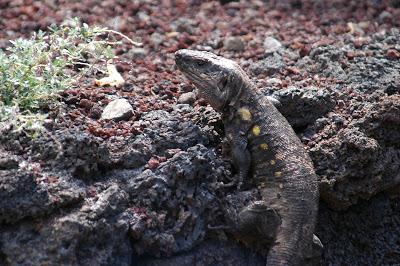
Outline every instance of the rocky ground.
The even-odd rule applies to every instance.
[[[260,90],[280,100],[282,112],[293,126],[312,157],[320,182],[321,205],[316,233],[324,245],[322,265],[400,265],[400,203],[399,198],[400,160],[400,4],[396,1],[339,1],[243,1],[220,4],[227,1],[107,1],[58,1],[0,0],[0,49],[9,46],[7,40],[29,35],[35,31],[77,16],[90,25],[102,25],[142,40],[143,45],[140,49],[127,43],[118,47],[116,65],[127,82],[122,88],[96,87],[93,82],[96,77],[87,77],[76,89],[62,92],[62,107],[49,113],[50,119],[46,121],[46,132],[34,139],[23,133],[13,133],[10,127],[1,128],[0,142],[0,265],[264,265],[262,255],[231,240],[232,236],[221,230],[208,230],[208,225],[221,225],[226,223],[223,211],[227,202],[235,202],[238,197],[250,200],[257,198],[257,189],[249,185],[242,191],[220,187],[221,182],[228,182],[235,172],[228,157],[222,153],[223,127],[218,114],[200,99],[196,99],[194,89],[177,70],[174,64],[173,53],[182,48],[209,50],[235,60],[245,69]],[[117,121],[100,120],[102,112],[111,100],[126,98],[132,107],[131,113]]]

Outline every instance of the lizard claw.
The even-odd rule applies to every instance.
[[[234,181],[232,181],[228,183],[224,183],[222,182],[220,183],[220,187],[227,188],[229,188],[235,185],[236,182]]]
[[[243,184],[242,182],[238,182],[238,184],[235,180],[233,181],[232,181],[228,183],[222,183],[221,182],[220,187],[226,188],[230,188],[236,185],[237,190],[240,190]]]
[[[240,173],[239,175],[234,177],[232,181],[228,183],[222,183],[221,182],[220,187],[226,188],[230,188],[236,185],[236,189],[239,190],[240,190],[243,184],[243,177]]]
[[[208,224],[207,229],[212,230],[227,230],[232,229],[232,226],[223,225],[213,226],[209,225]]]

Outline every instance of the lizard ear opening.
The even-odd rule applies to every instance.
[[[228,83],[228,76],[223,76],[219,81],[218,84],[218,88],[221,90],[219,91],[223,91],[224,90]]]

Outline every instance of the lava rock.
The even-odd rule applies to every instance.
[[[171,113],[161,110],[152,111],[142,116],[141,119],[142,124],[146,126],[143,133],[123,140],[117,146],[112,155],[113,164],[125,168],[136,168],[145,165],[153,155],[165,157],[169,149],[179,149],[184,151],[198,143],[207,144],[209,139],[212,137],[212,133],[202,129],[191,121],[184,118],[186,112],[183,110],[190,111],[194,109],[188,105],[179,104],[175,110]],[[206,121],[213,121],[213,118],[202,118]],[[200,113],[199,116],[206,116],[207,114]]]
[[[43,166],[56,170],[68,171],[73,176],[81,178],[94,178],[107,169],[111,164],[109,151],[100,138],[98,138],[83,132],[78,132],[74,130],[67,130],[65,131],[57,131],[53,136],[47,135],[45,137],[37,139],[32,142],[32,147],[31,154],[34,159],[43,161]]]
[[[343,81],[347,79],[347,75],[342,66],[341,61],[344,59],[345,55],[344,51],[339,49],[331,44],[326,46],[319,46],[311,50],[309,56],[304,56],[301,60],[297,61],[295,66],[300,69],[305,69],[310,72],[325,76],[326,77],[331,77]]]
[[[323,261],[325,265],[375,265],[378,260],[381,265],[396,265],[400,260],[400,254],[396,251],[400,250],[400,246],[398,242],[400,238],[400,205],[398,199],[391,200],[387,195],[381,194],[366,201],[360,201],[358,205],[353,206],[346,211],[338,212],[331,209],[325,204],[320,204],[318,222],[316,232],[324,245]],[[343,254],[352,254],[350,257]],[[350,245],[345,244],[343,243],[350,243]]]
[[[318,131],[316,136],[325,136],[315,146],[310,149],[310,154],[314,162],[316,171],[320,178],[320,193],[323,200],[332,208],[341,210],[347,208],[361,200],[370,198],[378,193],[397,186],[400,181],[398,173],[400,173],[400,148],[398,140],[400,139],[400,95],[384,96],[384,97],[366,105],[360,111],[361,116],[347,125],[342,123],[337,124],[334,117],[328,119],[323,127]]]
[[[334,108],[335,104],[328,91],[314,87],[303,88],[301,89],[291,86],[286,89],[276,91],[273,95],[281,104],[279,110],[286,118],[293,127],[298,128],[307,126],[314,123],[316,119],[323,116]]]
[[[138,266],[175,266],[198,265],[221,265],[221,261],[224,261],[223,265],[247,265],[258,266],[265,265],[265,259],[261,256],[250,250],[242,247],[231,241],[212,241],[208,240],[203,242],[195,249],[173,257],[160,259],[154,258],[149,258],[143,259],[138,262]]]
[[[258,75],[263,74],[268,75],[272,75],[278,72],[285,67],[285,63],[282,56],[281,55],[277,53],[272,53],[274,54],[270,54],[260,61],[251,66],[250,69],[254,75]]]
[[[24,171],[8,170],[10,171],[0,171],[0,224],[13,224],[25,218],[39,218],[40,216],[47,215],[52,212],[57,208],[70,205],[79,202],[83,197],[83,190],[76,185],[50,176],[39,179],[32,173]]]
[[[129,226],[130,214],[124,212],[128,201],[127,194],[114,184],[100,193],[96,199],[87,201],[83,206],[69,213],[61,213],[57,216],[39,223],[29,220],[0,233],[0,239],[1,253],[7,263],[17,262],[23,265],[40,265],[45,262],[51,265],[124,265],[128,266],[132,264],[132,251],[127,233]]]
[[[134,248],[139,255],[144,253],[156,256],[168,256],[183,251],[191,249],[204,238],[206,229],[206,221],[212,214],[211,207],[217,203],[216,195],[212,191],[212,187],[216,185],[217,180],[225,174],[223,170],[223,161],[217,158],[214,151],[199,144],[190,148],[185,152],[179,152],[165,162],[160,164],[155,170],[146,170],[129,181],[128,191],[136,206],[141,206],[146,210],[150,210],[150,205],[152,211],[145,211],[144,215],[152,221],[151,225],[135,243]]]

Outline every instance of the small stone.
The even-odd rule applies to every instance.
[[[181,95],[178,100],[178,103],[185,104],[192,104],[194,103],[196,98],[196,94],[193,92],[189,92],[185,93],[181,94]]]
[[[194,34],[195,30],[195,27],[197,23],[194,20],[182,17],[172,23],[172,26],[176,31],[181,33],[186,32],[190,34]]]
[[[154,169],[158,167],[160,163],[160,162],[157,158],[153,157],[148,161],[148,168],[153,170]]]
[[[54,121],[51,119],[46,119],[43,121],[43,125],[46,129],[51,130],[52,130],[54,125]]]
[[[164,43],[165,40],[163,35],[157,32],[153,32],[155,33],[151,34],[150,38],[154,45],[157,47],[163,43]]]
[[[90,100],[86,99],[81,99],[79,103],[79,106],[86,109],[90,109],[93,105],[93,104]]]
[[[117,120],[115,121],[129,119],[133,114],[133,109],[129,102],[125,99],[117,99],[112,101],[105,107],[101,116],[101,119],[111,120]]]
[[[0,158],[0,170],[13,169],[19,168],[18,167],[19,163],[18,162],[18,158],[14,156],[12,156],[8,157]]]
[[[383,11],[379,16],[378,19],[380,23],[390,23],[392,20],[392,15],[391,13],[387,11]]]
[[[301,73],[299,68],[293,67],[287,67],[287,71],[291,74],[298,75]]]
[[[101,116],[102,112],[102,108],[97,104],[95,104],[91,109],[89,113],[89,117],[93,119],[99,119]]]
[[[394,59],[392,60],[400,58],[400,52],[394,49],[389,49],[387,52],[387,57],[390,59]]]
[[[150,16],[144,11],[140,11],[135,15],[142,21],[148,21],[150,20]]]
[[[276,78],[271,78],[266,81],[267,85],[282,85],[282,81],[280,79]]]
[[[238,2],[238,0],[219,0],[219,1],[222,5],[232,2]]]
[[[305,45],[300,48],[300,52],[299,53],[301,57],[303,57],[309,55],[309,54],[311,50],[312,49],[310,44],[307,44]]]
[[[282,48],[282,44],[279,41],[272,37],[266,37],[263,44],[265,49],[265,52],[268,53],[272,53],[277,51]]]
[[[170,158],[176,154],[180,153],[181,151],[182,150],[178,148],[176,149],[170,149],[166,150],[166,152],[165,153],[167,158]]]
[[[239,52],[244,51],[245,47],[245,44],[241,37],[233,36],[229,37],[224,41],[224,46],[226,50],[230,51]]]
[[[358,38],[356,39],[355,39],[353,43],[355,48],[360,49],[358,48],[362,48],[363,45],[367,44],[367,40],[364,38]]]
[[[356,56],[354,51],[348,51],[346,54],[347,58],[350,60],[351,60]]]
[[[145,58],[147,54],[147,50],[144,48],[138,47],[134,47],[136,48],[132,48],[128,53],[128,55],[132,58],[136,59],[140,59]]]

